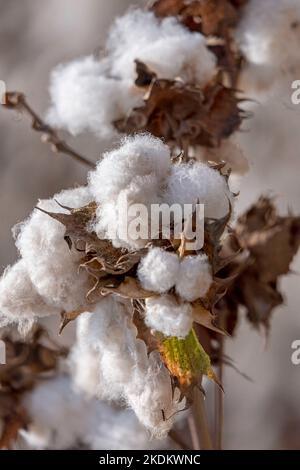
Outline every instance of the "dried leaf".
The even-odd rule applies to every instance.
[[[159,79],[153,80],[144,99],[144,105],[133,110],[129,116],[114,123],[117,129],[122,132],[150,131],[154,136],[163,137],[168,143],[174,143],[181,147],[185,141],[190,145],[200,145],[208,147],[218,147],[222,140],[227,138],[240,127],[244,115],[239,107],[239,101],[233,88],[224,87],[220,74],[203,89],[187,85],[180,81]]]
[[[193,306],[193,316],[194,322],[195,322],[213,331],[222,335],[226,335],[227,334],[223,329],[219,328],[214,324],[215,318],[208,310],[203,307],[200,302],[194,302],[192,306]]]
[[[67,312],[63,312],[61,315],[61,321],[59,329],[59,334],[61,334],[66,326],[72,321],[73,321],[85,311],[86,310],[76,310],[78,311]]]
[[[136,278],[129,277],[125,277],[124,281],[120,283],[117,287],[102,287],[101,290],[102,295],[109,293],[113,293],[125,298],[134,299],[144,299],[152,297],[158,294],[153,293],[142,288],[139,282]]]

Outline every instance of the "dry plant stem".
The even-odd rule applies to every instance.
[[[86,165],[90,168],[94,168],[94,163],[89,160],[81,155],[76,151],[69,146],[66,142],[61,139],[56,131],[45,123],[37,114],[31,107],[26,100],[25,95],[19,92],[6,92],[6,102],[5,106],[9,109],[14,109],[22,112],[23,110],[32,120],[32,128],[38,132],[42,132],[42,141],[50,144],[52,151],[65,154],[69,156],[82,164]]]
[[[194,392],[194,399],[192,407],[192,413],[189,418],[189,423],[192,441],[194,450],[212,450],[213,448],[212,441],[209,430],[205,409],[203,393],[195,387]]]
[[[224,394],[222,390],[217,386],[215,389],[215,448],[218,450],[222,450],[223,440],[224,411]],[[220,361],[218,371],[219,379],[222,384],[223,382],[223,373],[224,365],[222,360],[224,351],[224,338],[220,338],[220,350],[219,359]]]

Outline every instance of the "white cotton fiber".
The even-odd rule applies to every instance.
[[[190,302],[205,296],[212,283],[212,268],[206,255],[198,255],[196,256],[188,256],[183,259],[180,264],[178,279],[176,283],[176,291],[180,296],[183,299]]]
[[[25,449],[57,449],[62,450],[81,447],[96,450],[150,449],[158,449],[170,443],[150,440],[147,432],[138,422],[133,412],[116,407],[112,407],[105,403],[95,399],[89,399],[83,394],[73,388],[71,379],[66,376],[59,376],[55,378],[44,381],[37,385],[34,390],[26,394],[23,403],[30,418],[30,423],[26,430],[21,431]]]
[[[169,253],[160,248],[152,248],[141,261],[138,268],[138,277],[144,289],[160,293],[166,292],[174,286],[178,277],[179,265],[179,259],[177,255],[173,253]]]
[[[146,299],[146,308],[145,323],[151,328],[162,333],[166,336],[174,336],[183,338],[188,335],[192,327],[193,320],[191,304],[185,303],[177,302],[175,298],[169,295],[159,296]]]
[[[0,316],[3,317],[2,325],[5,319],[7,324],[14,323],[18,325],[20,331],[26,333],[33,324],[36,318],[59,313],[58,309],[45,303],[41,296],[37,292],[29,277],[25,264],[23,260],[20,260],[11,267],[7,267],[0,280]]]
[[[167,435],[173,425],[178,413],[185,407],[185,400],[180,401],[180,394],[178,388],[173,391],[169,373],[162,363],[157,353],[151,353],[149,357],[149,361],[147,369],[141,369],[136,367],[132,375],[132,381],[126,386],[125,393],[127,403],[133,409],[141,423],[150,431],[152,436],[162,439]]]
[[[102,203],[109,200],[113,200],[117,195],[131,183],[136,176],[144,176],[154,174],[160,179],[164,178],[168,173],[170,166],[170,149],[160,139],[156,138],[149,134],[139,134],[124,138],[118,148],[104,154],[102,159],[98,163],[96,170],[89,174],[89,187],[92,194],[97,202]]]
[[[52,73],[50,87],[51,107],[48,113],[47,119],[50,124],[60,128],[65,128],[71,133],[76,135],[84,131],[91,131],[103,138],[110,137],[116,133],[112,122],[123,117],[135,106],[142,102],[140,95],[132,90],[130,82],[107,76],[107,61],[100,61],[91,55],[57,67]]]
[[[183,404],[173,398],[170,376],[159,360],[152,355],[148,356],[145,343],[137,337],[137,331],[132,323],[129,305],[114,297],[107,297],[100,301],[91,312],[82,314],[78,320],[78,340],[82,351],[89,349],[98,362],[98,368],[93,361],[93,367],[98,383],[94,385],[97,395],[101,398],[124,401],[134,410],[141,423],[149,429],[154,436],[164,437],[173,424],[174,417],[172,416]],[[81,365],[76,374],[76,386],[87,392],[86,387],[83,383],[86,378],[86,374],[83,370],[84,363],[80,361]],[[73,367],[76,367],[76,358],[80,358],[78,352],[73,358]],[[170,419],[166,421],[163,419],[162,408]]]
[[[251,0],[245,7],[242,18],[236,33],[236,37],[243,53],[250,64],[258,65],[262,67],[262,71],[258,67],[254,70],[260,81],[275,78],[281,72],[294,72],[295,68],[300,66],[299,54],[300,32],[300,0]],[[267,73],[266,67],[269,67],[269,73]],[[250,68],[250,73],[254,72]]]
[[[105,237],[111,239],[114,246],[135,249],[142,248],[147,243],[150,227],[148,223],[151,215],[150,205],[160,203],[165,180],[171,168],[170,149],[159,139],[149,134],[139,134],[122,139],[119,148],[106,153],[98,164],[96,170],[89,174],[89,187],[92,195],[99,204],[96,221],[94,229],[99,237]],[[138,212],[136,207],[131,207],[135,204],[143,204],[142,213]],[[141,227],[142,233],[140,233],[139,227],[135,230],[136,225]]]
[[[65,226],[39,210],[35,209],[32,214],[22,225],[18,226],[19,233],[16,241],[16,245],[23,259],[31,281],[44,300],[55,307],[69,311],[77,309],[83,306],[85,301],[87,274],[83,271],[78,272],[79,261],[82,255],[74,249],[70,251],[64,239]],[[85,205],[91,201],[91,197],[87,188],[82,187],[61,192],[52,199],[39,201],[38,206],[45,210],[62,213],[69,212],[56,204],[55,199],[62,204],[73,208],[77,208]]]
[[[151,204],[160,203],[160,195],[161,190],[158,179],[154,174],[143,176],[136,176],[126,189],[120,191],[114,202],[105,202],[98,207],[96,222],[94,228],[99,238],[103,237],[110,239],[115,247],[125,248],[131,250],[136,250],[144,247],[149,241],[151,211]]]
[[[218,171],[211,168],[203,163],[197,162],[193,164],[179,164],[172,167],[170,175],[167,181],[167,187],[164,196],[164,202],[170,205],[176,203],[182,206],[185,204],[204,204],[204,216],[207,218],[213,218],[218,219],[224,217],[230,210],[229,200],[232,204],[232,196],[229,190],[225,179]]]
[[[179,77],[185,81],[197,83],[203,85],[212,78],[216,71],[216,61],[214,55],[206,48],[205,39],[200,33],[190,31],[184,27],[174,18],[158,19],[152,12],[148,12],[138,9],[133,9],[123,16],[117,19],[110,31],[107,43],[107,49],[111,64],[111,75],[133,80],[136,76],[134,60],[137,59],[145,63],[158,74],[159,78],[172,79]]]

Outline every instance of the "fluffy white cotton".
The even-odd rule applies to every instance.
[[[114,246],[135,249],[145,246],[149,237],[148,225],[151,204],[160,202],[165,178],[168,174],[171,166],[170,157],[170,149],[159,139],[149,134],[139,134],[122,139],[119,148],[105,154],[98,164],[96,170],[89,174],[89,188],[95,200],[100,204],[97,215],[95,230],[99,237],[107,237],[113,241]],[[140,216],[140,226],[144,233],[138,233],[135,229],[134,220]],[[133,204],[143,204],[142,212],[138,213],[133,209]]]
[[[158,441],[150,441],[149,437],[132,412],[108,405],[95,399],[87,399],[85,395],[75,390],[69,377],[65,376],[57,376],[59,377],[42,382],[31,392],[26,395],[23,403],[30,417],[30,423],[26,431],[21,431],[21,435],[24,441],[25,447],[31,449],[60,449],[77,448],[83,446],[92,450],[111,449],[121,450],[128,449],[159,449],[163,445]],[[166,441],[162,443],[168,446]]]
[[[148,356],[146,347],[144,342],[137,338],[137,332],[131,320],[131,311],[126,307],[130,306],[113,297],[108,297],[100,301],[91,313],[85,313],[78,318],[78,341],[93,353],[98,362],[98,367],[94,369],[98,382],[96,389],[97,395],[102,398],[125,401],[134,410],[141,423],[150,430],[153,435],[159,437],[164,437],[173,424],[174,417],[164,421],[161,409],[165,410],[167,416],[171,415],[178,411],[182,403],[173,399],[170,376],[159,361],[152,355]],[[80,382],[80,378],[77,374],[77,387]]]
[[[207,218],[214,218],[218,219],[224,217],[229,211],[229,200],[232,204],[232,196],[226,182],[224,177],[218,171],[211,168],[203,163],[197,162],[193,164],[179,164],[172,167],[170,175],[167,181],[167,187],[164,196],[164,202],[170,205],[176,203],[182,206],[185,204],[204,204],[204,216]]]
[[[140,421],[151,433],[151,435],[160,439],[166,437],[174,422],[179,412],[185,408],[185,400],[180,401],[180,393],[178,389],[173,391],[168,370],[162,364],[158,354],[152,352],[149,357],[149,363],[147,369],[142,369],[137,366],[134,370],[132,380],[127,385],[125,390],[127,403],[131,406]]]
[[[23,224],[18,226],[19,233],[16,242],[30,278],[37,291],[46,302],[60,309],[71,311],[81,307],[85,302],[87,275],[84,271],[78,272],[78,265],[82,254],[73,249],[70,251],[64,239],[65,226],[39,210],[35,209],[30,217]],[[54,199],[64,205],[76,208],[84,205],[91,201],[91,197],[87,188],[82,187],[61,192],[52,199],[39,201],[38,206],[45,210],[63,213],[68,212],[56,203]]]
[[[149,134],[139,134],[124,138],[121,142],[119,147],[111,151],[104,154],[102,159],[98,163],[96,170],[89,174],[89,187],[92,194],[97,202],[102,203],[114,198],[133,181],[136,176],[145,176],[154,174],[161,179],[166,176],[170,168],[170,148],[159,139]]]
[[[111,64],[112,75],[134,80],[136,74],[134,60],[138,59],[146,64],[157,73],[160,78],[172,79],[179,77],[188,82],[196,82],[202,85],[212,78],[216,71],[216,61],[214,56],[207,48],[205,44],[205,38],[197,32],[191,32],[180,24],[175,18],[158,19],[152,12],[148,12],[138,9],[134,9],[117,19],[110,31],[107,43],[107,49]]]
[[[125,384],[130,380],[132,370],[139,361],[147,361],[147,356],[145,344],[140,340],[136,340],[136,331],[132,323],[125,305],[117,298],[110,296],[100,301],[95,307],[91,313],[84,313],[79,317],[77,335],[82,351],[89,352],[97,359],[97,367],[93,361],[93,367],[95,371],[98,383],[95,392],[99,397],[107,399],[122,399]],[[78,375],[77,384],[84,382]],[[84,370],[84,364],[82,363],[83,372]]]
[[[169,253],[160,248],[152,248],[141,261],[138,268],[138,277],[143,287],[148,290],[160,293],[166,292],[174,286],[178,277],[179,265],[179,259],[177,255],[173,253]]]
[[[191,330],[193,321],[192,310],[190,304],[186,303],[177,302],[176,299],[168,295],[146,299],[146,308],[145,323],[151,328],[162,333],[166,336],[186,337]]]
[[[0,280],[0,315],[2,325],[7,324],[16,323],[21,331],[25,333],[30,329],[34,322],[39,317],[46,316],[59,313],[59,310],[54,307],[47,304],[38,293],[31,281],[27,271],[24,260],[20,260],[11,267],[6,268]]]
[[[183,259],[180,264],[178,279],[176,283],[176,291],[180,296],[181,298],[190,302],[205,296],[211,285],[212,281],[212,272],[210,263],[206,255],[199,255],[195,256],[188,256]]]
[[[152,174],[144,176],[136,176],[126,189],[120,191],[119,195],[115,198],[114,202],[106,202],[99,206],[97,213],[96,223],[94,229],[100,239],[102,237],[110,239],[115,247],[126,248],[130,250],[136,250],[145,247],[149,240],[150,236],[151,204],[160,203],[160,186],[156,175]]]
[[[100,61],[91,55],[57,67],[52,73],[50,87],[51,107],[48,113],[47,119],[50,124],[58,127],[67,129],[70,133],[76,135],[84,131],[90,131],[103,138],[110,137],[116,132],[113,125],[114,121],[125,116],[135,106],[142,102],[139,92],[135,92],[130,82],[107,76],[107,61]]]
[[[250,0],[246,6],[240,23],[237,30],[236,35],[237,39],[242,51],[246,58],[254,67],[253,69],[247,69],[249,73],[257,76],[257,81],[265,83],[272,81],[281,73],[295,72],[300,66],[299,52],[300,34],[300,4],[298,0]]]

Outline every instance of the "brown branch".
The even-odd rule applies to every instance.
[[[192,413],[189,418],[189,423],[193,446],[195,450],[213,450],[212,442],[210,434],[205,410],[204,399],[203,393],[195,387],[194,392],[193,402],[192,409]]]
[[[5,103],[4,107],[26,113],[32,120],[32,128],[36,131],[42,133],[41,141],[51,144],[51,149],[53,152],[65,154],[90,168],[94,168],[94,163],[87,159],[72,148],[63,140],[59,136],[57,132],[43,121],[31,107],[28,103],[24,94],[19,92],[7,92],[5,98]]]

